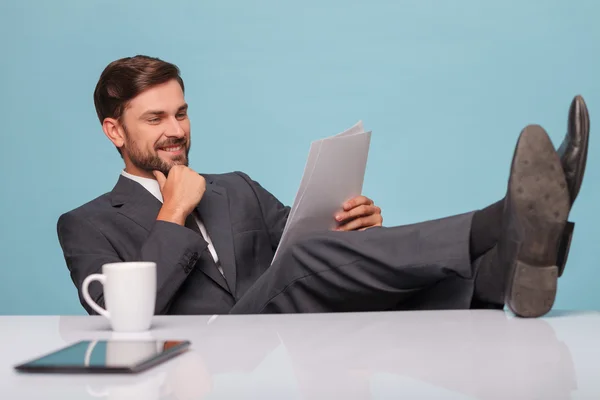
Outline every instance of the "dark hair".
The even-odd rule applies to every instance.
[[[144,91],[152,87],[175,79],[184,91],[184,84],[177,66],[159,59],[142,55],[124,58],[112,62],[105,68],[100,77],[94,92],[94,102],[97,115],[101,123],[108,117],[120,120],[128,102]]]

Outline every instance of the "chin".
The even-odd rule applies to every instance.
[[[167,160],[163,160],[165,164],[169,169],[173,167],[174,166],[179,165],[188,166],[188,161],[186,157],[185,159]]]

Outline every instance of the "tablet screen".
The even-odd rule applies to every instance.
[[[81,341],[28,362],[15,368],[25,370],[119,370],[132,371],[156,364],[187,349],[189,341],[128,340],[97,340],[95,341]]]

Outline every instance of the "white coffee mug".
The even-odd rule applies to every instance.
[[[102,265],[102,274],[94,274],[87,276],[82,285],[83,297],[92,309],[109,319],[113,330],[117,332],[135,332],[144,331],[150,328],[156,300],[156,262],[117,262]],[[105,309],[99,306],[91,297],[88,290],[89,284],[95,280],[101,282],[103,286]]]

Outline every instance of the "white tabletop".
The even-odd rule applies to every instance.
[[[155,317],[151,331],[145,334],[113,334],[103,317],[55,316],[26,317],[12,316],[0,317],[0,399],[178,399],[254,398],[259,399],[385,399],[389,398],[468,399],[600,399],[600,312],[554,312],[541,319],[519,319],[500,311],[430,311],[413,312],[240,316],[223,316]],[[193,343],[190,351],[148,371],[135,375],[78,375],[28,374],[14,372],[13,366],[76,341],[88,339],[130,339],[136,338],[187,339]]]

